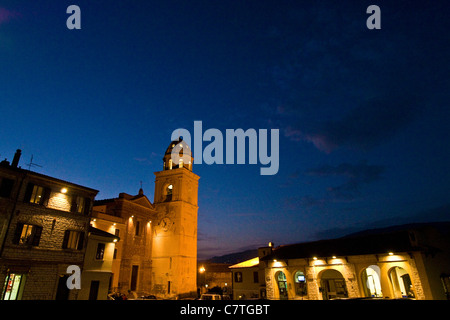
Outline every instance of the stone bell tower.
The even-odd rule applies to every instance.
[[[197,239],[198,181],[200,177],[192,172],[193,157],[186,158],[186,154],[190,151],[189,147],[181,138],[171,142],[166,151],[163,159],[164,165],[163,170],[155,173],[155,183],[154,204],[158,215],[152,224],[153,232],[152,255],[152,262],[154,277],[154,291],[168,298],[187,295],[196,295],[197,286],[196,282],[197,270]],[[182,151],[176,153],[182,158],[172,156],[173,149]]]

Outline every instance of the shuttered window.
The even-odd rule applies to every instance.
[[[72,200],[71,209],[70,211],[86,215],[89,215],[90,209],[90,198],[78,196],[74,195]]]
[[[42,186],[36,185],[32,183],[28,183],[27,188],[25,193],[24,202],[37,204],[47,206],[51,191],[51,189],[50,188],[46,188]]]
[[[38,246],[39,244],[42,232],[42,227],[34,225],[26,224],[22,223],[18,223],[16,229],[15,234],[13,239],[13,243],[16,244],[25,245]]]
[[[62,247],[64,249],[68,249],[81,250],[83,249],[84,239],[84,232],[70,230],[66,230],[64,236]]]

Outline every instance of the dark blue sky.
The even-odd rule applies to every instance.
[[[193,170],[201,177],[199,191],[199,258],[252,248],[274,241],[276,245],[333,237],[363,228],[409,222],[448,219],[450,211],[449,75],[450,41],[450,5],[447,0],[427,1],[110,1],[62,1],[1,1],[0,6],[0,157],[11,160],[16,149],[23,149],[22,168],[34,156],[34,162],[43,166],[36,171],[100,190],[98,199],[115,197],[121,192],[136,194],[142,180],[145,193],[153,200],[154,172],[162,169],[162,158],[173,130],[180,127],[193,131],[193,121],[202,120],[204,129],[280,129],[280,169],[275,176],[259,176],[260,165],[196,165]],[[68,30],[66,9],[71,3],[81,7],[81,30]],[[381,30],[368,30],[366,9],[371,3],[381,7]]]

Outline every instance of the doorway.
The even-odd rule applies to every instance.
[[[137,265],[133,265],[132,267],[131,278],[130,287],[130,291],[136,291],[137,287],[137,283],[138,275],[139,266]]]
[[[415,298],[414,290],[410,276],[406,271],[406,270],[400,267],[396,266],[389,271],[389,275],[391,282],[394,294],[394,298]]]
[[[287,282],[285,274],[281,271],[279,271],[275,274],[275,278],[277,282],[279,291],[279,299],[282,300],[287,300],[288,298],[287,286]]]
[[[343,298],[347,298],[348,294],[344,278],[341,273],[333,269],[328,269],[323,272],[321,278],[321,283],[322,295],[324,300],[336,299]]]
[[[94,280],[96,281],[91,281],[90,289],[89,294],[89,300],[97,300],[98,296],[99,287],[100,281],[98,281]]]
[[[380,280],[380,268],[376,265],[371,265],[365,269],[364,269],[361,275],[362,285],[364,292],[365,297],[382,297],[381,285]]]
[[[69,298],[70,289],[69,289],[67,285],[67,281],[69,277],[68,275],[63,275],[59,277],[58,282],[57,292],[56,295],[55,300],[68,300]]]

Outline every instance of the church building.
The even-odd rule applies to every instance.
[[[110,285],[111,291],[123,293],[131,292],[136,296],[154,295],[159,298],[172,299],[190,296],[196,296],[197,286],[197,237],[198,185],[199,176],[192,172],[193,158],[185,164],[181,158],[179,162],[174,164],[171,156],[173,148],[179,143],[183,151],[189,148],[180,137],[180,140],[172,141],[166,150],[163,160],[163,170],[155,173],[155,188],[153,204],[147,197],[141,187],[137,195],[122,193],[117,198],[95,201],[91,221],[92,226],[120,237],[121,241],[116,243],[112,268],[113,274]]]

